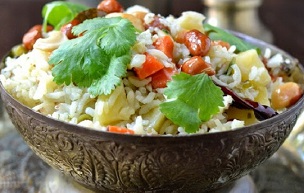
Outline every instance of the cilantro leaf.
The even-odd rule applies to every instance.
[[[53,25],[55,30],[59,30],[61,26],[62,26],[72,20],[79,13],[84,10],[88,9],[88,7],[84,5],[79,4],[70,2],[57,1],[53,1],[48,3],[43,6],[42,11],[42,16],[44,19],[43,24],[43,28],[45,32],[46,30],[47,24],[49,24]]]
[[[88,32],[87,36],[95,36],[96,42],[97,45],[106,51],[107,54],[113,54],[114,51],[116,55],[121,55],[125,53],[130,51],[130,47],[135,43],[135,29],[132,25],[129,20],[118,17],[114,17],[112,18],[96,18],[92,21],[88,23],[88,20],[84,21],[81,25],[76,26],[71,30],[75,35],[79,35],[86,31]],[[91,25],[93,21],[96,25]],[[133,27],[134,31],[129,29]],[[132,36],[134,38],[128,38]]]
[[[208,35],[210,39],[215,40],[222,40],[229,43],[229,44],[234,45],[236,46],[236,50],[237,52],[241,52],[252,49],[257,49],[258,53],[260,53],[259,52],[258,48],[244,41],[230,33],[222,29],[211,25],[206,23],[206,24],[203,25],[205,30]]]
[[[111,68],[109,68],[108,72],[106,75],[99,79],[93,81],[92,85],[90,86],[89,91],[92,95],[99,95],[99,93],[110,94],[109,90],[110,91],[115,88],[114,85],[119,85],[121,82],[121,77],[126,75],[127,64],[129,63],[131,59],[131,55],[123,55],[125,56],[117,57],[112,57],[110,63]],[[107,83],[111,82],[112,84],[110,85]],[[121,65],[124,64],[124,66]]]
[[[169,87],[165,88],[164,94],[168,99],[164,103],[160,104],[160,109],[163,114],[174,123],[183,127],[184,127],[186,132],[191,133],[196,132],[199,128],[200,124],[207,121],[215,114],[219,112],[219,107],[224,105],[223,102],[223,93],[220,88],[215,85],[208,75],[203,73],[192,76],[184,73],[180,73],[172,77],[172,81],[168,82],[168,86]]]
[[[115,18],[99,18],[89,19],[78,25],[73,28],[74,35],[81,35],[77,38],[63,42],[58,49],[55,50],[50,57],[49,63],[54,65],[52,72],[54,80],[57,84],[62,84],[64,83],[68,85],[72,82],[81,87],[87,87],[90,93],[95,96],[102,94],[110,94],[115,87],[120,84],[122,77],[127,73],[127,65],[131,59],[131,47],[135,44],[136,38],[135,29],[131,22],[126,19],[117,17]]]

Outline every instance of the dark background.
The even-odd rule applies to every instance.
[[[301,63],[304,63],[304,0],[264,0],[259,9],[259,15],[261,20],[272,32],[275,45],[289,53],[293,56],[299,59]],[[21,42],[23,34],[32,26],[42,22],[41,13],[41,9],[44,4],[51,0],[0,0],[0,56],[2,56],[13,46]],[[158,7],[152,7],[152,11],[157,11],[163,14],[168,14],[179,15],[182,11],[191,10],[202,12],[205,10],[201,0],[173,0],[171,1],[157,0],[152,1],[159,1]],[[129,4],[136,1],[126,1],[120,0],[124,4]],[[95,0],[87,0],[88,3]],[[135,2],[146,1],[144,0],[138,1]]]

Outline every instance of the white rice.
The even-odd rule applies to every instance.
[[[99,130],[106,130],[108,124],[113,124],[125,127],[132,130],[137,134],[152,134],[183,135],[187,134],[183,128],[174,124],[163,115],[159,110],[159,106],[165,99],[163,95],[163,89],[152,89],[150,82],[151,78],[140,80],[135,76],[131,74],[122,80],[123,84],[119,86],[108,96],[102,96],[92,97],[85,88],[79,88],[72,84],[68,85],[58,85],[53,82],[53,77],[51,71],[52,66],[48,64],[48,58],[53,50],[57,48],[62,42],[66,41],[66,37],[60,33],[51,33],[36,43],[33,50],[17,58],[12,58],[8,57],[6,60],[6,66],[1,72],[0,79],[6,90],[22,103],[36,111],[59,120],[68,122]],[[240,96],[252,99],[258,94],[258,91],[252,88],[243,89],[241,82],[241,74],[239,68],[235,64],[230,65],[235,55],[236,47],[232,45],[229,49],[219,46],[212,46],[208,56],[204,57],[205,61],[212,64],[212,67],[217,70],[219,76],[214,76],[213,79],[228,87],[236,90]],[[167,67],[172,67],[174,64],[165,54],[153,47],[153,40],[163,34],[155,29],[157,33],[153,35],[151,29],[142,32],[137,35],[137,42],[132,51],[133,55],[131,62],[128,68],[139,67],[144,63],[145,59],[144,53],[147,52],[158,58]],[[223,97],[225,106],[221,109],[220,113],[213,116],[212,119],[201,125],[198,133],[217,132],[235,129],[244,126],[244,121],[236,120],[228,120],[224,112],[230,105],[233,101],[230,95]],[[196,22],[190,26],[203,31],[202,22],[204,16],[198,13],[190,12],[186,12],[181,17],[176,19],[171,16],[162,19],[162,23],[169,25],[173,34],[178,32],[182,26],[187,27],[187,21],[192,20]],[[190,53],[186,46],[175,42],[174,45],[174,58],[179,58],[179,65],[190,58]],[[282,61],[281,55],[277,55],[269,60],[268,68],[277,68]],[[256,68],[252,68],[250,75],[250,80],[257,79],[260,77],[260,69]],[[156,14],[148,13],[144,19],[145,23],[150,23]],[[126,10],[131,13],[138,9],[149,12],[149,10],[141,8],[135,8]],[[226,76],[227,69],[231,68],[232,76]],[[270,59],[271,52],[268,49],[264,54]],[[276,84],[280,84],[279,80]]]

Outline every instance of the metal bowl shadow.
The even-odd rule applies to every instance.
[[[235,130],[216,133],[184,136],[150,136],[128,135],[98,131],[56,120],[35,112],[17,101],[5,91],[1,83],[0,90],[3,103],[12,121],[22,137],[32,150],[49,165],[75,180],[77,182],[91,189],[106,193],[117,192],[205,192],[218,189],[231,183],[252,171],[276,152],[291,132],[303,107],[304,96],[293,106],[283,113],[262,122]],[[282,54],[293,62],[298,62],[285,52],[262,41],[241,34],[235,33],[240,37],[253,44],[263,49],[269,47],[273,52]]]

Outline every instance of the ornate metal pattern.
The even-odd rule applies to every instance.
[[[272,122],[267,122],[256,127],[254,126],[230,132],[196,136],[171,138],[165,137],[154,137],[129,136],[106,133],[81,128],[75,125],[64,124],[60,122],[40,115],[19,104],[2,90],[4,103],[9,114],[14,124],[30,147],[44,160],[50,165],[88,187],[106,192],[142,192],[146,191],[163,192],[197,192],[201,190],[212,190],[232,182],[247,174],[271,156],[279,148],[291,131],[300,111],[300,104],[293,112],[276,119]]]

